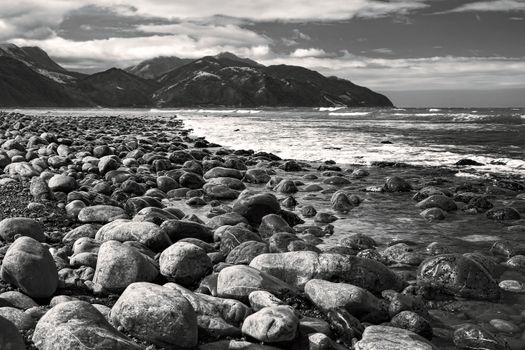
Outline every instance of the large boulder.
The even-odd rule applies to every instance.
[[[366,327],[361,340],[355,344],[355,350],[426,350],[437,350],[439,349],[424,338],[411,331],[399,328],[387,326],[376,326],[375,325]]]
[[[108,223],[115,220],[120,219],[126,219],[127,217],[125,210],[119,207],[107,205],[97,205],[93,206],[87,207],[81,210],[78,215],[78,220],[83,223]]]
[[[176,242],[182,239],[187,238],[194,238],[199,239],[205,242],[213,242],[213,233],[210,228],[206,226],[193,221],[177,220],[167,220],[161,224],[161,230],[169,237],[172,242]]]
[[[334,280],[351,284],[368,290],[372,292],[380,292],[387,289],[399,290],[402,286],[401,280],[390,270],[380,262],[373,260],[354,256],[331,253],[318,253],[311,251],[296,251],[292,252],[263,254],[253,258],[250,266],[267,273],[302,290],[306,283],[313,279]]]
[[[122,291],[130,284],[136,282],[151,282],[156,278],[159,272],[154,260],[147,256],[141,253],[136,249],[126,244],[116,241],[111,240],[104,243],[100,246],[93,282],[101,286],[104,290],[111,291]]]
[[[307,296],[317,307],[326,312],[334,309],[343,308],[353,315],[358,316],[381,310],[383,305],[380,300],[368,291],[360,287],[344,283],[334,283],[324,280],[314,279],[306,283],[304,290]]]
[[[46,238],[43,232],[43,229],[41,225],[33,219],[21,217],[15,217],[13,218],[6,218],[0,222],[0,236],[4,241],[9,242],[14,242],[16,235],[30,237],[40,242],[44,242]]]
[[[290,306],[281,305],[281,306],[266,307],[255,313],[247,317],[243,324],[242,329],[243,334],[247,335],[262,342],[274,343],[293,340],[296,336],[299,320]]]
[[[243,191],[233,206],[233,211],[240,214],[247,219],[250,224],[257,227],[260,224],[263,217],[269,214],[277,214],[280,210],[280,205],[277,199],[273,194],[267,193],[254,194],[254,193],[247,191]]]
[[[132,284],[126,288],[111,310],[110,319],[113,324],[124,329],[135,337],[151,342],[158,346],[171,348],[176,346],[182,348],[191,348],[197,346],[198,335],[197,316],[189,301],[177,290],[150,283],[141,282]]]
[[[278,232],[284,232],[293,233],[292,229],[284,219],[280,216],[276,214],[270,214],[263,217],[258,231],[262,238],[267,238]]]
[[[113,240],[121,242],[132,241],[136,241],[145,245],[155,251],[161,251],[170,245],[171,241],[164,231],[156,224],[149,222],[138,222],[126,220],[116,220],[105,225],[99,229],[95,237],[96,241],[103,242]]]
[[[60,303],[47,312],[39,321],[36,326],[33,336],[33,341],[39,350],[62,350],[64,349],[73,350],[112,349],[117,350],[140,350],[142,348],[134,343],[128,338],[116,330],[97,309],[90,304],[84,301],[71,301]]]
[[[483,300],[494,300],[499,298],[500,294],[500,289],[497,282],[484,266],[473,259],[459,254],[445,254],[429,258],[422,262],[418,270],[418,284],[428,287],[438,292],[468,298]]]
[[[75,190],[76,186],[77,186],[75,178],[71,176],[65,175],[53,175],[55,176],[51,177],[48,183],[49,189],[53,192],[63,192],[68,193],[74,190]]]
[[[260,290],[267,291],[276,295],[280,295],[294,291],[294,288],[281,280],[263,272],[245,265],[234,265],[221,270],[218,276],[217,283],[217,293],[219,297],[236,299],[244,302],[248,302],[248,297],[251,292]]]
[[[439,208],[445,211],[452,211],[457,210],[457,206],[453,199],[447,196],[439,194],[435,194],[428,197],[424,199],[417,204],[417,207],[421,209]]]
[[[26,350],[25,343],[24,345],[24,340],[15,325],[10,321],[0,316],[0,349],[7,350]]]
[[[172,245],[163,251],[159,258],[160,270],[161,274],[169,280],[186,286],[190,286],[196,283],[212,269],[213,265],[205,250],[194,244],[186,242],[177,242]]]
[[[14,285],[22,290],[27,295],[34,298],[48,298],[55,292],[58,285],[58,275],[56,266],[52,256],[44,246],[34,239],[29,237],[19,237],[8,249],[2,263],[1,274],[2,279]]]

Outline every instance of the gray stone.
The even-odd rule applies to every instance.
[[[107,224],[100,228],[95,237],[96,241],[103,242],[111,240],[121,241],[119,242],[134,241],[139,242],[151,249],[155,251],[161,251],[170,245],[171,241],[164,231],[156,224],[148,222],[137,222],[125,220],[117,220]]]
[[[355,350],[426,350],[437,350],[439,349],[424,338],[411,331],[399,328],[387,326],[374,326],[376,325],[366,327],[361,340],[355,344]]]
[[[24,340],[15,325],[11,322],[3,317],[0,316],[0,349],[7,350],[26,350],[25,343],[24,345]]]
[[[79,212],[78,216],[78,220],[83,223],[108,223],[115,220],[119,219],[123,219],[127,218],[126,212],[122,208],[114,206],[106,205],[97,205],[84,208]]]
[[[205,250],[192,243],[182,242],[176,242],[162,252],[159,259],[160,269],[160,273],[169,280],[186,286],[190,286],[196,283],[212,269],[212,263]]]
[[[30,237],[40,242],[44,242],[46,238],[43,232],[43,229],[41,225],[33,219],[21,217],[16,217],[12,218],[6,218],[0,222],[0,237],[7,242],[14,242],[16,235]]]
[[[286,305],[287,306],[280,306],[266,307],[255,313],[247,317],[243,324],[242,329],[242,333],[263,342],[273,343],[293,340],[296,336],[297,329],[299,324],[299,320],[291,307]]]

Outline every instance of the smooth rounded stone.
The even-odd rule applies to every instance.
[[[210,184],[211,185],[222,185],[226,186],[231,189],[239,191],[246,189],[246,185],[240,180],[236,178],[228,177],[219,177],[215,178],[208,179],[206,185]]]
[[[499,287],[503,290],[507,292],[516,293],[525,293],[525,287],[524,283],[521,282],[516,280],[504,280],[499,283]]]
[[[100,246],[93,282],[97,285],[101,286],[104,291],[122,291],[130,284],[136,282],[152,282],[157,276],[159,271],[154,260],[142,254],[135,249],[125,244],[115,241],[107,241]]]
[[[265,216],[261,219],[261,223],[258,231],[262,238],[267,238],[278,232],[286,232],[293,233],[293,230],[284,219],[280,216],[276,214],[270,214]]]
[[[420,209],[439,208],[445,211],[452,211],[457,210],[457,206],[453,199],[449,197],[444,195],[436,194],[437,195],[432,195],[426,198],[419,202],[416,206]]]
[[[211,335],[220,336],[241,336],[240,327],[245,318],[253,312],[249,307],[237,300],[231,299],[224,299],[200,293],[194,293],[187,289],[174,283],[166,283],[164,287],[173,289],[181,293],[191,304],[197,315],[197,321],[200,329]]]
[[[41,225],[33,219],[21,217],[15,217],[13,218],[7,218],[0,221],[0,236],[3,240],[7,242],[11,242],[15,241],[15,236],[24,236],[32,238],[40,242],[44,242],[46,238],[43,232],[43,229]]]
[[[97,263],[97,254],[95,253],[84,252],[82,253],[76,254],[70,257],[70,262],[69,264],[73,267],[77,267],[86,266],[90,267],[95,268]]]
[[[311,332],[307,334],[306,345],[308,350],[343,350],[348,348],[340,344],[334,342],[331,338],[326,335],[322,333],[313,333]]]
[[[34,321],[32,317],[23,311],[19,309],[12,307],[0,307],[0,316],[8,320],[14,324],[19,331],[26,331],[32,329],[34,326]]]
[[[260,224],[263,217],[269,214],[277,214],[280,210],[280,205],[277,199],[273,194],[267,193],[257,194],[247,191],[243,191],[237,200],[233,203],[233,211],[241,215],[248,220],[249,223],[253,226],[257,226]]]
[[[350,184],[351,182],[347,179],[341,176],[332,176],[323,180],[322,183],[331,185],[336,186],[344,186]]]
[[[99,173],[103,175],[106,174],[111,171],[114,170],[118,169],[120,165],[120,161],[119,160],[116,156],[112,155],[107,155],[102,157],[101,157],[98,163],[98,167]]]
[[[256,184],[261,184],[266,183],[270,180],[271,176],[270,177],[265,169],[251,168],[253,169],[248,169],[246,172],[243,180],[246,182]]]
[[[32,339],[36,346],[40,350],[59,350],[63,349],[80,350],[105,349],[126,350],[141,350],[140,346],[135,344],[131,340],[111,326],[101,313],[90,304],[83,301],[72,301],[70,302],[60,303],[47,312],[37,323]]]
[[[2,263],[1,274],[2,279],[20,288],[22,292],[33,298],[46,298],[51,296],[56,290],[58,283],[58,273],[53,258],[48,250],[41,244],[37,241],[29,237],[20,237],[10,246],[6,253]]]
[[[331,203],[331,208],[336,211],[339,212],[345,213],[349,211],[354,208],[353,204],[345,193],[341,191],[336,191],[332,196],[330,201]]]
[[[192,172],[185,172],[179,179],[179,184],[183,187],[191,189],[200,189],[205,183],[205,181],[202,176]]]
[[[147,207],[142,209],[133,217],[132,221],[145,222],[151,222],[160,225],[167,220],[176,220],[180,219],[178,216],[166,210],[160,208],[154,207]]]
[[[267,345],[252,343],[247,341],[241,340],[221,340],[219,341],[203,344],[198,347],[198,350],[280,350],[281,348],[276,347]]]
[[[53,307],[61,303],[69,302],[74,301],[78,301],[80,300],[74,297],[63,295],[59,295],[52,298],[49,304],[52,308]]]
[[[180,186],[178,182],[172,178],[168,176],[158,176],[156,180],[157,187],[162,191],[167,193],[171,190],[179,188]]]
[[[249,302],[251,306],[254,311],[258,311],[266,307],[270,307],[275,306],[284,305],[285,303],[274,295],[266,291],[253,291],[248,295]]]
[[[31,163],[25,162],[18,162],[16,163],[12,163],[7,165],[4,169],[4,173],[12,177],[18,177],[31,178],[40,174],[40,171],[34,168]]]
[[[413,332],[401,328],[386,326],[378,326],[375,325],[366,327],[363,333],[362,339],[355,344],[355,350],[426,350],[437,350],[439,349],[429,342],[429,341]]]
[[[33,177],[30,182],[30,193],[33,197],[34,199],[38,201],[39,200],[48,199],[51,197],[51,193],[49,188],[45,180],[39,177]]]
[[[301,251],[306,250],[311,251],[320,252],[320,250],[314,246],[305,242],[294,234],[288,233],[278,232],[271,236],[268,241],[270,249],[270,252],[274,253],[296,251]]]
[[[347,347],[352,348],[352,344],[356,338],[360,338],[363,332],[363,326],[359,320],[344,309],[334,309],[330,310],[326,313],[326,317],[332,328],[342,344],[346,345]]]
[[[433,333],[432,328],[430,324],[425,318],[418,314],[412,311],[402,311],[396,315],[392,318],[390,322],[392,326],[405,329],[413,332],[427,339],[432,339]]]
[[[231,298],[246,302],[248,301],[249,294],[254,291],[266,291],[279,296],[284,293],[293,292],[294,288],[283,281],[268,274],[251,267],[243,265],[235,265],[222,269],[219,273],[217,281],[217,296],[224,298]]]
[[[457,348],[468,350],[477,350],[481,349],[485,350],[503,350],[507,349],[503,341],[487,330],[477,325],[468,323],[463,325],[455,330],[453,336],[453,341]]]
[[[516,209],[509,207],[506,207],[502,208],[495,208],[491,209],[486,212],[486,217],[489,219],[499,221],[513,220],[517,220],[521,219],[521,215],[520,214]]]
[[[372,238],[366,235],[359,233],[341,238],[339,242],[341,246],[348,247],[354,249],[358,251],[369,249],[375,249],[377,245],[376,241]]]
[[[343,308],[353,315],[358,316],[381,310],[382,306],[381,301],[365,289],[350,284],[342,283],[333,283],[328,281],[317,279],[312,279],[305,284],[304,289],[306,295],[317,307],[326,312],[333,309]]]
[[[63,192],[68,193],[74,190],[77,186],[75,178],[71,176],[65,175],[55,175],[49,180],[48,184],[49,188],[52,192]]]
[[[397,176],[395,176],[387,178],[384,188],[387,192],[410,192],[412,189],[412,187],[408,182],[401,178]]]
[[[180,292],[173,289],[146,282],[138,282],[128,286],[119,298],[113,307],[110,314],[111,323],[118,327],[121,327],[135,337],[145,340],[162,347],[172,347],[191,348],[197,345],[198,335],[197,316],[191,304]]]
[[[505,262],[505,265],[512,268],[517,269],[525,268],[525,255],[514,255]]]
[[[418,284],[426,286],[445,294],[450,294],[461,297],[483,300],[492,300],[500,298],[500,289],[498,284],[486,269],[476,261],[463,255],[455,254],[444,254],[438,256],[429,258],[422,262],[418,269],[417,276]]]
[[[227,200],[231,200],[235,199],[239,196],[240,192],[236,190],[232,189],[226,185],[220,184],[216,184],[208,183],[203,186],[204,191],[207,195],[214,199]]]
[[[176,242],[179,240],[186,238],[196,238],[209,243],[213,242],[213,233],[210,228],[197,222],[181,220],[165,220],[160,227],[163,232],[167,235],[172,242]]]
[[[269,253],[269,248],[267,244],[262,242],[256,241],[246,241],[237,246],[230,251],[226,258],[226,263],[233,264],[233,265],[242,264],[249,265],[252,260],[257,256],[265,253]]]
[[[417,266],[424,260],[424,255],[421,253],[414,250],[414,248],[404,243],[399,243],[388,247],[383,250],[382,255],[386,261],[393,263],[404,264],[410,265]]]
[[[0,316],[0,349],[7,350],[26,350],[24,340],[17,328],[13,323],[5,318]]]
[[[445,211],[440,208],[434,207],[435,208],[430,208],[426,209],[420,213],[420,217],[421,216],[427,220],[431,221],[436,220],[442,220],[446,218],[446,216]]]
[[[33,300],[33,299],[22,293],[17,291],[8,291],[0,294],[0,301],[5,301],[9,303],[9,305],[17,308],[22,310],[26,310],[39,305]]]
[[[297,193],[298,189],[294,181],[285,179],[278,183],[273,189],[274,191],[285,194],[290,194]]]
[[[251,315],[246,318],[242,326],[242,332],[246,335],[263,342],[273,343],[293,340],[296,336],[299,320],[291,307],[286,305],[287,306],[278,306],[266,307]]]
[[[86,207],[87,205],[81,200],[74,200],[66,205],[65,207],[66,213],[69,218],[77,219],[78,215],[82,209]]]
[[[469,201],[467,206],[462,210],[465,210],[474,209],[476,212],[481,213],[493,208],[494,206],[492,202],[485,196],[475,196]]]
[[[254,241],[261,242],[262,240],[258,234],[239,225],[237,226],[224,226],[219,228],[215,231],[215,235],[221,237],[218,237],[220,241],[220,250],[224,255],[228,255],[232,250],[241,244],[248,241]]]
[[[228,225],[233,226],[241,223],[244,224],[248,224],[248,221],[241,215],[237,213],[233,212],[229,212],[215,216],[208,221],[206,225],[212,229],[215,229],[222,226]]]
[[[262,254],[253,259],[249,266],[269,274],[302,290],[306,283],[312,279],[335,280],[355,285],[373,292],[380,292],[386,289],[400,290],[402,283],[398,276],[381,263],[373,260],[347,255],[328,253],[318,253],[310,251],[297,251],[293,252]]]
[[[140,197],[134,197],[127,199],[124,206],[127,212],[131,213],[131,215],[135,215],[143,209],[147,207],[153,207],[162,208],[163,206],[161,202],[157,198],[151,197],[142,196]]]
[[[242,172],[236,169],[221,167],[214,167],[206,172],[203,177],[206,179],[218,178],[223,177],[227,177],[239,179],[239,180],[243,178],[243,176]]]
[[[160,273],[169,280],[186,286],[190,286],[194,284],[204,277],[208,272],[212,270],[213,265],[205,250],[192,243],[180,242],[176,242],[162,252],[159,259],[160,269]]]
[[[489,321],[490,325],[500,332],[507,333],[515,333],[520,332],[520,328],[515,324],[513,322],[501,319],[493,319]]]
[[[149,248],[155,251],[161,251],[170,245],[171,241],[165,232],[156,224],[148,222],[137,222],[126,220],[116,220],[105,225],[100,228],[95,237],[96,241],[103,242],[113,240],[121,242],[132,241],[140,242]]]
[[[317,212],[317,211],[313,206],[309,205],[302,207],[301,210],[301,215],[302,215],[307,218],[314,217],[316,216]]]
[[[425,199],[431,196],[436,195],[442,195],[449,196],[453,195],[447,190],[432,186],[428,186],[419,190],[412,198],[414,200],[418,202],[420,202]]]
[[[303,316],[300,320],[299,329],[299,333],[303,335],[305,334],[320,333],[325,335],[331,337],[333,336],[330,324],[326,321],[322,319],[313,317]]]
[[[84,208],[79,212],[78,216],[78,220],[82,223],[108,223],[118,219],[124,219],[128,218],[125,210],[119,207],[107,205],[97,205]]]
[[[314,217],[314,222],[324,224],[328,224],[338,220],[339,219],[335,216],[329,213],[323,212],[318,212]]]

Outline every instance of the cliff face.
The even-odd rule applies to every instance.
[[[363,87],[354,84],[347,80],[324,76],[316,72],[302,67],[283,65],[267,67],[249,59],[238,57],[228,52],[195,60],[165,57],[149,60],[123,70],[115,68],[88,76],[68,71],[56,63],[40,48],[20,48],[9,44],[0,46],[0,58],[4,63],[0,69],[0,106],[90,106],[123,107],[224,106],[246,107],[265,106],[293,107],[310,106],[388,107],[393,105],[388,98]]]

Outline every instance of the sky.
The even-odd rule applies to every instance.
[[[477,107],[525,106],[525,0],[222,0],[24,0],[10,1],[0,0],[0,42],[9,42],[21,46],[39,46],[48,52],[50,56],[67,69],[91,73],[114,67],[123,68],[157,56],[176,56],[186,58],[197,58],[226,51],[255,60],[263,64],[293,64],[316,70],[327,76],[335,75],[385,94],[398,106]]]

